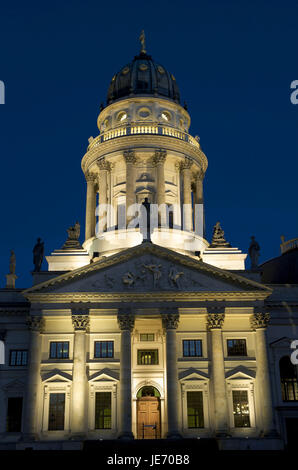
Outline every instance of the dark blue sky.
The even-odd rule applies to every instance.
[[[261,261],[278,255],[281,233],[288,239],[298,236],[297,203],[298,147],[298,106],[290,103],[290,83],[298,78],[298,0],[271,0],[229,1],[223,0],[142,2],[133,0],[129,2],[73,1],[29,1],[2,2],[0,22],[0,79],[6,84],[6,104],[0,106],[1,208],[0,253],[0,286],[4,288],[10,249],[15,249],[17,260],[18,287],[31,285],[32,249],[38,235],[44,239],[46,254],[61,246],[67,237],[66,229],[78,219],[84,232],[85,202],[85,181],[80,166],[81,159],[86,150],[88,137],[97,135],[96,123],[100,102],[105,100],[109,82],[113,75],[139,51],[138,37],[142,28],[146,31],[148,53],[175,75],[183,99],[187,101],[192,119],[191,134],[200,136],[202,147],[209,161],[205,184],[207,234],[209,239],[216,221],[220,220],[230,243],[246,251],[251,234],[255,235],[261,246]]]

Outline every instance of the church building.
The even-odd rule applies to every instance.
[[[42,240],[38,241],[34,251],[33,286],[25,289],[15,288],[15,265],[12,257],[6,287],[0,288],[0,339],[4,345],[4,360],[0,367],[0,449],[67,449],[72,444],[82,448],[85,441],[127,439],[164,439],[203,438],[216,439],[219,449],[281,449],[292,444],[298,430],[298,391],[297,366],[291,362],[292,344],[298,337],[298,240],[282,241],[280,257],[258,266],[258,243],[253,239],[250,248],[251,268],[245,269],[246,254],[228,242],[219,222],[215,224],[212,241],[205,238],[203,183],[208,163],[198,137],[189,133],[191,119],[186,106],[181,105],[179,89],[174,75],[147,54],[143,35],[140,53],[113,76],[107,94],[107,104],[101,107],[97,122],[99,134],[91,138],[81,164],[86,181],[85,239],[81,246],[79,222],[69,228],[66,243],[47,256],[48,271],[40,270],[43,253]],[[134,207],[146,214],[145,223],[137,222]]]

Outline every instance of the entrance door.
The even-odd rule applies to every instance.
[[[137,403],[137,416],[138,430],[137,435],[138,439],[160,439],[160,401],[158,397],[152,396],[139,397]]]

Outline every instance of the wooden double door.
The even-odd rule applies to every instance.
[[[161,435],[160,416],[160,398],[153,396],[147,396],[138,398],[137,403],[137,439],[160,439]]]

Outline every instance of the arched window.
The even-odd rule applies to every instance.
[[[280,359],[279,364],[281,384],[282,396],[282,401],[298,401],[298,385],[297,370],[296,366],[292,364],[289,356],[285,356]]]

